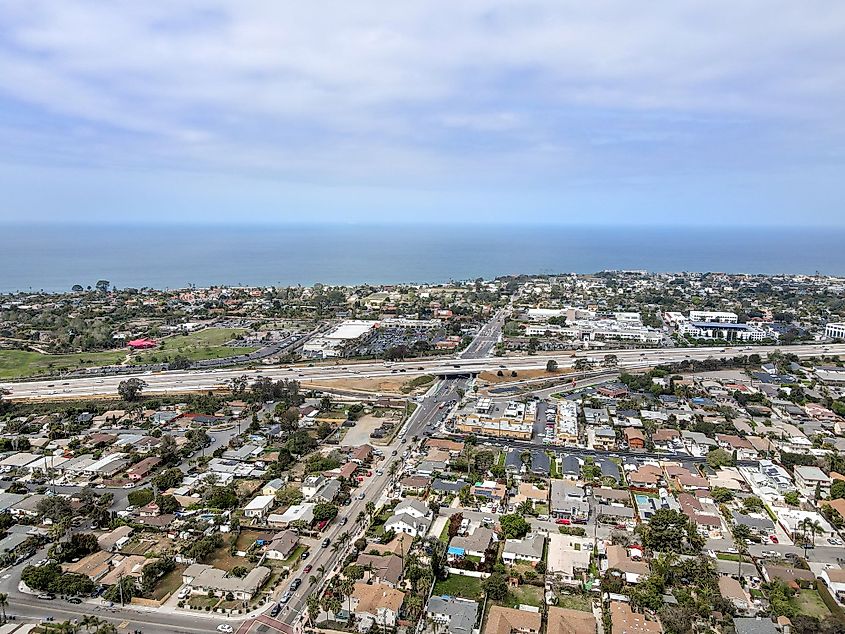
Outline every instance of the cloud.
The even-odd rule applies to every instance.
[[[534,0],[372,2],[186,1],[175,3],[98,3],[87,0],[32,0],[0,5],[0,111],[6,124],[0,128],[0,161],[10,166],[88,168],[107,177],[111,170],[214,173],[319,186],[429,189],[458,192],[494,188],[556,190],[590,181],[608,188],[644,179],[726,175],[738,171],[809,171],[841,162],[845,90],[845,5],[835,0],[799,3],[781,0],[639,3],[617,0],[586,3]]]

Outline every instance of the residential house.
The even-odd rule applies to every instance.
[[[447,597],[433,596],[429,599],[426,609],[426,616],[439,625],[438,631],[448,634],[473,634],[478,612],[478,602],[456,597]]]
[[[833,479],[816,466],[801,466],[799,465],[794,467],[793,472],[796,488],[806,499],[813,500],[818,497],[827,499],[830,495],[830,489]]]
[[[261,495],[268,495],[275,496],[277,492],[285,488],[286,485],[284,480],[281,478],[275,478],[264,484],[261,491]]]
[[[182,574],[182,580],[192,594],[206,594],[210,593],[216,596],[224,596],[230,592],[237,600],[246,601],[252,599],[271,575],[271,569],[259,565],[242,578],[227,576],[226,572],[209,565],[196,563],[188,566]]]
[[[592,548],[592,539],[557,533],[549,533],[549,541],[547,567],[547,576],[552,578],[558,583],[570,586],[578,586],[583,582],[585,573],[589,567]]]
[[[294,531],[288,529],[275,534],[270,542],[266,547],[264,551],[268,559],[279,560],[285,560],[289,559],[296,549],[299,543],[299,535]]]
[[[379,583],[369,584],[362,582],[356,582],[350,601],[352,612],[360,622],[359,631],[369,631],[374,625],[378,629],[396,627],[399,611],[404,600],[404,593],[388,585]]]
[[[485,481],[483,482],[474,484],[471,488],[472,495],[487,499],[500,505],[506,495],[506,486],[494,481]]]
[[[474,530],[471,534],[463,536],[456,536],[451,539],[447,551],[447,555],[449,559],[462,559],[466,557],[476,558],[483,563],[486,559],[486,552],[494,538],[494,533],[492,529],[480,527]]]
[[[738,581],[730,576],[720,576],[718,580],[718,587],[720,595],[734,606],[737,611],[742,612],[749,610],[751,602],[750,598]]]
[[[131,467],[125,472],[130,481],[136,482],[142,480],[151,474],[161,462],[161,459],[157,457],[149,457],[140,461]]]
[[[597,621],[595,616],[590,612],[565,608],[550,606],[547,612],[547,617],[546,634],[596,634],[597,630]]]
[[[576,521],[586,520],[589,516],[589,504],[587,500],[585,491],[583,487],[573,485],[561,480],[556,479],[551,481],[550,511],[552,516],[558,518],[564,518]]]
[[[521,539],[507,539],[502,554],[502,560],[507,564],[512,565],[519,561],[529,563],[533,566],[542,561],[545,540],[543,536],[539,534],[534,534]]]
[[[623,545],[607,545],[606,552],[606,557],[604,571],[613,570],[619,570],[623,576],[626,583],[635,584],[646,578],[649,573],[649,568],[647,563],[636,559],[630,556],[628,550]]]
[[[399,481],[400,491],[403,496],[408,495],[420,495],[424,493],[431,483],[431,479],[423,476],[407,476]]]
[[[629,449],[645,449],[646,439],[642,431],[639,429],[631,427],[626,427],[623,432],[624,437]]]
[[[364,580],[369,582],[385,584],[391,587],[397,587],[402,579],[403,569],[403,558],[395,554],[391,553],[379,555],[360,553],[356,561],[356,564],[363,567],[365,571]]]
[[[243,509],[243,513],[246,518],[261,520],[265,519],[274,505],[276,500],[274,495],[259,495],[252,499]]]
[[[611,632],[605,634],[661,634],[662,630],[659,622],[647,619],[644,615],[633,612],[629,604],[619,601],[612,601],[610,605],[611,619]]]
[[[489,610],[483,634],[539,634],[542,624],[542,617],[540,612],[521,610],[494,605]]]

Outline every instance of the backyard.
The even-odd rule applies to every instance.
[[[446,595],[475,600],[481,599],[483,594],[480,579],[473,577],[458,575],[450,575],[447,579],[438,581],[434,586],[433,595],[438,596]]]
[[[524,584],[515,588],[513,587],[509,588],[507,596],[499,604],[506,607],[515,608],[520,605],[527,605],[540,608],[543,604],[543,589],[539,587]]]
[[[813,589],[804,589],[796,593],[792,600],[799,613],[823,619],[831,614],[822,600],[818,592]]]
[[[160,601],[177,590],[182,584],[182,573],[188,566],[179,563],[175,568],[160,579],[154,590],[150,593],[148,598],[154,599]]]

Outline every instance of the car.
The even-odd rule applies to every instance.
[[[55,595],[51,593],[44,593],[37,595],[37,599],[44,600],[53,600],[55,599]]]
[[[292,593],[290,591],[286,591],[281,597],[279,601],[279,604],[284,604],[288,602],[291,598],[292,597]]]
[[[572,521],[566,518],[559,518],[555,520],[555,523],[561,525],[570,525]]]
[[[309,564],[303,568],[303,572],[307,574],[308,573],[310,573],[313,568],[313,566]]]
[[[774,544],[778,544],[779,542],[777,536],[773,535],[769,535],[769,540]]]
[[[363,491],[356,496],[356,499],[361,500],[362,500],[365,498],[365,494]]]
[[[392,456],[396,456],[398,454],[397,450],[393,450],[391,453]]]
[[[345,525],[348,521],[348,518],[344,516],[340,520],[340,524],[341,526]]]
[[[310,552],[309,550],[305,550],[301,555],[301,559],[304,560],[308,558],[310,554]]]
[[[81,598],[75,597],[71,597],[67,599],[67,602],[73,604],[81,604],[82,602]]]
[[[325,548],[329,546],[331,542],[330,537],[329,539],[328,537],[324,539],[321,544],[323,548]]]
[[[216,627],[218,632],[221,632],[226,634],[230,634],[235,631],[234,630],[233,626],[232,626],[228,624],[221,624]]]
[[[407,439],[406,438],[402,438],[401,440],[401,444],[405,444],[407,443]]]
[[[271,610],[270,612],[270,616],[272,617],[276,617],[279,613],[281,610],[281,605],[277,604],[275,604]]]
[[[124,484],[122,488],[125,489],[130,489],[134,488],[134,484],[132,483],[126,483],[128,484]]]
[[[380,469],[379,468],[376,472],[376,473],[378,476],[382,476],[384,473],[384,471]]]
[[[302,583],[302,579],[301,578],[297,578],[295,579],[294,579],[290,586],[291,590],[295,590],[300,587]]]

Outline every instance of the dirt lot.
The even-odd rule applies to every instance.
[[[120,552],[126,555],[144,555],[149,552],[159,554],[172,548],[172,544],[168,538],[164,536],[158,537],[150,535],[146,535],[142,538],[134,538],[123,547]]]
[[[408,381],[418,375],[401,374],[396,376],[385,377],[363,378],[351,377],[342,379],[322,380],[317,382],[307,381],[302,381],[303,387],[318,389],[323,388],[329,390],[334,389],[359,391],[387,395],[406,396],[402,389]],[[422,393],[426,391],[430,385],[425,385],[410,394]]]
[[[370,435],[371,432],[380,426],[383,421],[388,420],[392,420],[398,423],[401,418],[398,411],[396,418],[390,418],[388,414],[384,417],[377,417],[373,415],[367,415],[358,420],[355,427],[348,428],[343,439],[343,444],[350,446],[358,446],[372,442]]]
[[[543,369],[519,370],[516,377],[511,376],[511,371],[508,369],[502,369],[503,376],[497,376],[496,372],[490,372],[486,371],[479,374],[479,380],[491,384],[496,384],[509,383],[527,379],[552,378],[566,374],[569,370],[560,370],[550,373]]]

